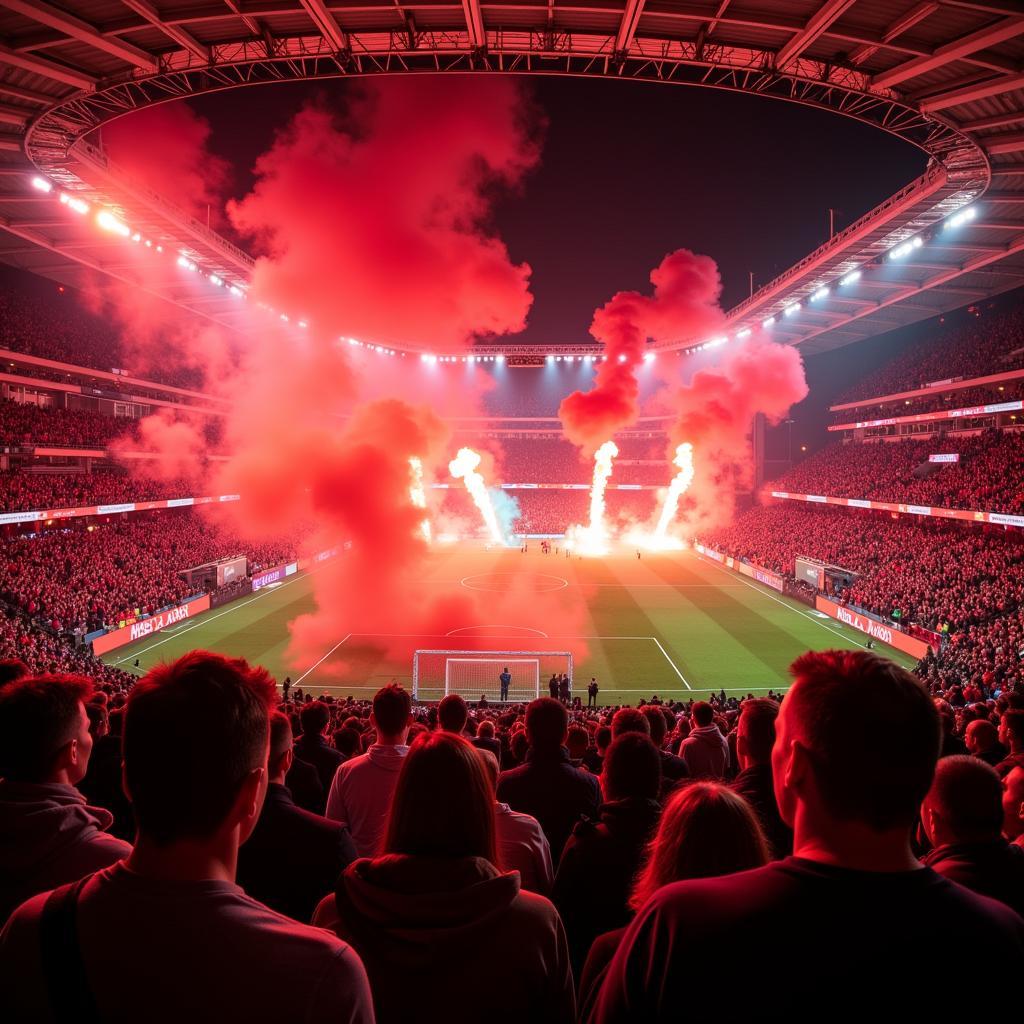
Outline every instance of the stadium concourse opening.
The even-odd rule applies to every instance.
[[[628,1024],[696,1019],[1019,1019],[1024,955],[1024,17],[1019,0],[610,0],[537,4],[177,3],[166,0],[5,0],[0,57],[0,1021],[346,1021],[352,1024]]]

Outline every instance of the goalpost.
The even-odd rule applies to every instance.
[[[507,698],[508,703],[528,702],[548,691],[548,681],[552,675],[566,674],[572,680],[573,662],[572,653],[568,651],[522,651],[416,650],[413,655],[412,694],[414,700],[438,700],[450,693],[458,693],[471,703],[478,702],[482,696],[492,703],[501,703],[501,676],[506,669],[511,677]]]

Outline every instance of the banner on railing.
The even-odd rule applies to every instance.
[[[148,636],[200,614],[210,608],[210,598],[207,593],[175,607],[137,621],[92,640],[93,654],[99,656],[112,650]]]
[[[919,659],[924,657],[930,648],[927,643],[907,635],[895,627],[838,604],[819,595],[816,599],[817,610],[842,623],[847,625],[872,638]]]
[[[960,460],[960,455],[957,453],[943,453],[941,454],[933,454],[929,456],[929,463],[958,463]]]
[[[0,513],[0,525],[5,525],[114,514],[126,512],[155,510],[218,502],[228,502],[240,500],[240,495],[223,495],[219,496],[179,498],[160,500],[54,509]]]
[[[937,422],[950,419],[967,418],[1024,410],[1024,400],[1011,401],[957,409],[862,421],[857,421],[827,426],[830,432],[854,429],[860,429],[909,423]]]
[[[827,504],[842,507],[849,507],[966,521],[1024,528],[1024,516],[983,511],[954,509],[828,496],[806,495],[783,491],[772,490],[764,494],[777,499]]]

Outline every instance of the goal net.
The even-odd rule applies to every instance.
[[[547,693],[550,676],[566,674],[572,679],[572,652],[519,651],[416,650],[413,659],[413,698],[422,701],[439,700],[450,693],[458,693],[468,702],[477,703],[483,695],[492,704],[503,700],[501,675],[507,670],[510,679],[505,700],[510,703],[526,702]]]

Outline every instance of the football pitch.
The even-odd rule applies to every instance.
[[[138,673],[197,647],[264,665],[279,682],[288,676],[307,692],[366,698],[391,679],[411,686],[413,653],[417,649],[465,649],[504,651],[575,651],[574,692],[586,699],[585,686],[592,676],[599,680],[601,704],[635,703],[656,693],[663,698],[686,699],[724,690],[731,696],[787,687],[787,667],[797,655],[809,649],[865,647],[866,636],[690,551],[636,557],[635,551],[600,559],[567,559],[559,555],[542,555],[533,543],[528,553],[458,546],[436,550],[417,584],[432,598],[469,591],[497,593],[513,586],[530,589],[531,599],[517,622],[495,623],[486,619],[486,598],[481,602],[483,620],[463,624],[443,634],[410,635],[396,621],[386,633],[353,634],[339,621],[336,638],[300,665],[288,662],[289,622],[315,608],[311,575],[307,572],[108,654],[103,660]],[[913,667],[913,658],[879,644],[880,651],[906,667]],[[566,621],[565,606],[571,606],[574,633],[560,633],[554,623]],[[421,696],[437,697],[437,689]]]

